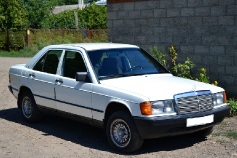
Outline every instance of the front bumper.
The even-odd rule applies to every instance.
[[[202,112],[185,115],[166,116],[158,117],[152,117],[148,118],[138,117],[134,117],[134,120],[137,127],[139,133],[142,138],[147,139],[156,138],[161,137],[178,135],[192,133],[206,128],[211,127],[223,121],[223,120],[230,112],[230,107],[226,106],[224,106],[224,107],[205,112]],[[186,127],[186,122],[188,118],[194,118],[207,116],[213,114],[214,116],[214,120],[213,122],[208,124],[191,127]]]

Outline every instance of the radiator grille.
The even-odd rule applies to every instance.
[[[177,95],[175,98],[176,104],[180,115],[181,114],[185,114],[198,112],[203,111],[207,111],[213,109],[213,107],[212,94],[208,92],[204,91],[206,92],[196,92],[188,93],[186,94],[187,96],[184,94],[180,95]]]

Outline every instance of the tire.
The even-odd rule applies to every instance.
[[[38,109],[36,103],[32,94],[30,91],[25,91],[20,95],[19,102],[21,111],[24,119],[28,122],[39,122],[37,121],[41,120],[42,116],[41,112]]]
[[[208,127],[210,128],[207,128],[203,130],[198,131],[192,134],[195,134],[193,135],[197,137],[204,138],[211,134],[213,131],[213,127]]]
[[[113,113],[109,118],[107,122],[106,129],[106,133],[108,140],[110,144],[116,151],[123,152],[132,152],[138,150],[142,145],[144,140],[141,138],[138,132],[134,122],[131,116],[128,112],[124,111],[120,111]]]

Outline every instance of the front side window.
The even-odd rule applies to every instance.
[[[87,72],[87,70],[83,59],[80,53],[79,52],[69,51],[65,51],[65,55],[63,61],[62,72],[62,76],[71,78],[75,79],[76,72]]]
[[[164,73],[168,73],[168,71],[157,61],[149,54],[143,50],[142,49],[134,48],[121,48],[119,49],[113,49],[103,50],[89,51],[87,52],[90,59],[93,67],[99,79],[103,79],[119,77],[131,76],[136,75],[155,74]]]
[[[57,73],[57,69],[60,57],[61,57],[62,51],[63,50],[51,50],[49,51],[42,57],[41,58],[36,64],[33,68],[33,70],[44,72],[52,74],[56,74]]]

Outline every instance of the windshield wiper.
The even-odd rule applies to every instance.
[[[146,74],[138,73],[133,73],[131,74],[119,74],[115,75],[103,76],[99,76],[99,79],[109,79],[123,77],[135,76],[144,75]]]
[[[113,75],[103,76],[99,76],[99,79],[109,79],[113,78],[126,77],[131,75],[129,74],[116,74],[118,75]]]

